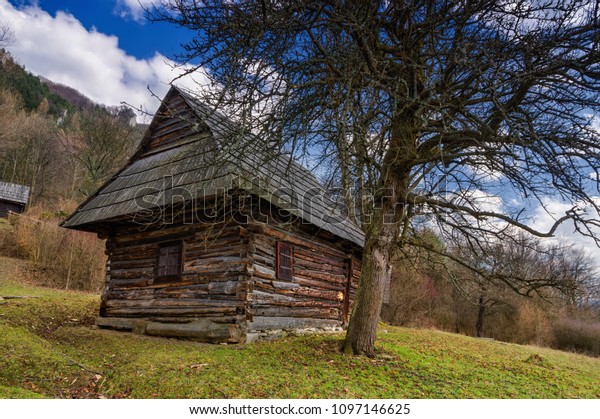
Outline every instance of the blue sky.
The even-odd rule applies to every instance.
[[[36,4],[41,9],[54,16],[58,12],[63,12],[71,14],[88,30],[95,28],[98,32],[117,36],[119,40],[119,47],[131,55],[140,59],[150,58],[158,51],[170,58],[179,51],[179,42],[190,37],[190,32],[165,23],[145,21],[141,8],[135,8],[137,0],[127,2],[114,0],[40,0],[36,2],[19,0],[9,0],[15,6]]]
[[[154,0],[0,0],[0,25],[9,25],[15,34],[15,42],[7,48],[16,60],[33,73],[75,88],[96,102],[112,106],[125,103],[142,108],[151,115],[160,104],[156,97],[163,98],[171,81],[182,72],[181,68],[175,67],[172,58],[180,49],[180,43],[192,37],[192,33],[164,23],[153,23],[145,21],[140,2],[148,6]],[[557,198],[549,197],[544,202],[545,208],[539,205],[530,209],[534,215],[529,225],[545,232],[570,206]],[[557,238],[551,239],[558,242],[573,241],[591,252],[600,266],[600,252],[591,239],[574,235],[572,223],[559,228]],[[178,80],[178,84],[190,89],[199,89],[199,84],[205,80],[200,72]],[[492,196],[481,196],[482,203],[494,210],[503,212],[502,201]],[[139,120],[143,121],[144,117],[140,115]]]
[[[145,20],[139,0],[0,0],[0,24],[11,26],[15,40],[8,48],[14,58],[31,72],[77,89],[96,102],[112,106],[124,103],[143,108],[146,112],[153,113],[159,104],[154,94],[160,98],[167,92],[169,83],[182,72],[182,68],[174,68],[175,63],[172,59],[180,50],[180,43],[194,35],[190,32],[164,23],[153,23]],[[177,83],[191,89],[197,88],[195,81],[204,81],[201,73],[181,80]],[[140,0],[143,5],[150,5],[153,0]]]

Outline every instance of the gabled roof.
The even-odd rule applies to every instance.
[[[4,182],[0,182],[0,200],[13,202],[16,203],[27,204],[29,199],[30,188],[28,186],[10,183]]]
[[[303,220],[337,236],[363,247],[364,239],[362,231],[336,208],[314,175],[286,155],[268,151],[259,138],[243,131],[242,127],[176,87],[172,87],[165,97],[140,146],[131,161],[85,202],[63,223],[64,227],[93,231],[96,224],[109,222],[123,216],[137,214],[141,202],[145,208],[157,207],[166,202],[180,202],[186,199],[195,199],[212,195],[218,190],[241,189],[261,197],[299,217]],[[149,149],[153,131],[159,126],[161,116],[169,113],[169,107],[181,101],[185,103],[185,111],[181,111],[173,118],[178,118],[190,128],[188,135],[168,144]]]

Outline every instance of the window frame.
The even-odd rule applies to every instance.
[[[281,280],[294,281],[294,246],[287,242],[281,241],[276,241],[276,263],[275,268],[276,278]],[[289,258],[289,268],[284,266],[282,271],[282,252],[285,248],[289,250],[288,255],[284,255]],[[286,272],[289,271],[289,274]]]
[[[169,282],[174,279],[181,277],[183,270],[185,248],[183,240],[168,240],[170,241],[159,242],[158,245],[157,251],[155,268],[154,283],[162,283]],[[176,273],[168,273],[165,275],[160,275],[161,249],[169,247],[174,247],[177,246],[179,251],[178,254],[178,264]]]

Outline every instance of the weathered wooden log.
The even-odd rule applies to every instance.
[[[330,273],[324,273],[316,271],[310,270],[301,269],[301,268],[294,267],[294,276],[301,276],[313,279],[320,280],[324,282],[330,282],[339,284],[343,284],[346,282],[346,278],[343,274],[341,275],[337,275]]]
[[[152,322],[148,323],[145,330],[146,334],[155,336],[180,337],[191,339],[197,341],[212,343],[227,342],[235,343],[242,341],[242,330],[240,326],[236,324],[223,324],[214,322],[209,319],[200,319],[193,322],[180,324]]]
[[[160,240],[168,239],[172,237],[182,239],[193,239],[194,227],[188,224],[176,225],[166,229],[146,230],[139,232],[128,232],[120,231],[120,235],[114,238],[117,247],[121,247],[126,245],[131,246],[137,246]]]
[[[236,281],[229,281],[225,282],[212,282],[208,284],[208,290],[209,294],[224,294],[228,295],[232,294],[236,294],[240,287],[240,283]]]
[[[231,305],[234,305],[238,302],[229,295],[222,295],[223,298],[219,298],[219,295],[212,295],[201,299],[163,298],[129,300],[125,299],[116,299],[106,301],[106,307],[122,308],[126,308],[126,307],[139,309],[148,308],[155,308],[159,309],[164,308],[194,307],[205,308],[211,307],[222,308],[227,308]]]
[[[111,277],[115,279],[125,280],[130,279],[148,278],[152,278],[154,274],[154,265],[149,267],[143,268],[117,269],[111,268]]]
[[[251,231],[261,233],[279,240],[285,241],[294,245],[305,246],[319,252],[343,258],[345,257],[345,252],[338,250],[317,242],[307,237],[303,237],[297,232],[293,233],[281,230],[265,224],[258,223],[256,224],[252,224],[247,228]]]
[[[180,324],[189,323],[204,318],[208,318],[213,321],[218,323],[233,324],[240,324],[239,317],[238,315],[224,315],[220,313],[208,314],[200,316],[194,315],[183,315],[169,316],[162,314],[158,316],[151,315],[143,317],[130,317],[124,318],[130,320],[137,320],[149,322],[153,321],[165,323],[175,323]]]
[[[240,232],[236,229],[235,231],[231,230],[227,231],[212,233],[217,235],[204,234],[200,237],[197,237],[190,241],[190,250],[205,251],[209,251],[213,249],[226,247],[228,245],[239,245],[243,239],[240,234]]]
[[[166,297],[173,298],[182,298],[199,299],[206,298],[206,296],[209,292],[209,283],[205,284],[196,284],[192,285],[175,287],[171,287],[156,289],[154,294],[155,298],[162,298]]]
[[[270,281],[270,285],[276,290],[294,290],[299,289],[300,285],[296,283],[285,282],[281,281]]]
[[[130,300],[139,299],[150,299],[154,297],[155,291],[154,289],[145,289],[141,288],[127,289],[126,290],[110,288],[106,293],[106,299],[132,299]]]
[[[294,261],[294,265],[295,269],[301,269],[314,271],[329,274],[345,276],[346,272],[344,266],[339,261],[331,260],[321,263],[311,261],[303,258],[295,253]]]
[[[310,298],[316,298],[335,301],[343,301],[344,297],[344,292],[340,291],[320,290],[309,288],[304,287],[300,287],[295,290],[295,295]]]
[[[186,315],[204,317],[211,314],[218,315],[236,315],[236,306],[229,303],[227,307],[207,307],[203,308],[199,307],[177,308],[169,307],[131,307],[107,308],[106,311],[107,316],[111,317],[139,317],[158,316],[156,317],[169,316]]]
[[[157,248],[150,251],[152,252],[147,252],[139,254],[133,254],[135,253],[113,256],[115,255],[108,255],[112,263],[121,263],[126,264],[131,261],[146,260],[156,260],[157,252]]]
[[[134,256],[140,254],[146,253],[156,249],[156,243],[145,243],[137,245],[125,245],[119,246],[114,243],[112,244],[110,252],[112,256]]]
[[[145,329],[146,324],[148,323],[147,320],[141,319],[121,318],[117,317],[97,317],[96,320],[96,326],[103,328],[108,328],[116,330],[134,331],[137,333],[142,333]]]
[[[263,280],[260,278],[255,278],[255,282],[254,285],[256,289],[263,290],[267,292],[277,293],[285,295],[292,295],[298,298],[316,298],[337,301],[341,301],[343,298],[343,293],[340,291],[321,289],[316,289],[304,287],[297,283],[291,283]]]
[[[308,277],[300,276],[295,276],[295,281],[303,287],[309,288],[330,290],[341,291],[343,292],[344,288],[343,284],[322,281],[318,280],[314,280]]]
[[[335,301],[319,299],[301,299],[293,298],[287,300],[284,295],[264,293],[257,295],[256,289],[251,298],[251,308],[256,309],[262,307],[270,307],[279,309],[283,307],[291,308],[296,307],[314,308],[333,309],[339,310],[341,306],[339,302]]]
[[[275,261],[274,257],[270,256],[268,257],[255,253],[252,254],[252,255],[256,263],[269,268],[274,269],[275,265]]]
[[[204,283],[215,281],[222,281],[228,278],[234,277],[245,274],[246,272],[244,265],[233,265],[226,267],[214,268],[210,266],[198,266],[187,269],[185,273],[197,275],[197,282]]]
[[[251,301],[255,304],[268,304],[273,303],[277,301],[283,301],[292,303],[297,301],[297,298],[292,295],[294,294],[289,295],[273,293],[262,291],[261,292],[260,288],[255,286],[255,288],[251,296]]]
[[[296,246],[295,249],[295,256],[300,259],[313,262],[319,264],[324,264],[333,263],[339,267],[343,267],[345,258],[339,256],[322,253],[316,250],[308,249],[302,246]]]
[[[340,310],[336,308],[304,307],[291,307],[270,305],[266,306],[255,306],[252,304],[249,310],[254,316],[275,317],[301,317],[321,319],[339,319],[340,315]]]
[[[237,266],[241,261],[240,257],[237,255],[233,256],[219,256],[207,258],[197,258],[190,262],[186,263],[185,267],[188,268],[205,267],[222,266],[226,267],[231,266]]]
[[[277,281],[277,278],[274,270],[260,265],[255,263],[254,268],[254,276],[265,279],[273,281]]]
[[[150,285],[154,279],[153,277],[148,277],[132,279],[124,280],[117,278],[111,276],[110,286],[119,289],[125,289],[129,288],[142,287]]]
[[[195,236],[190,241],[190,250],[204,250],[218,247],[222,247],[227,244],[235,244],[240,243],[241,237],[239,228],[235,227],[236,228],[220,229],[215,229],[214,231],[204,232],[196,232]]]
[[[232,245],[227,245],[229,246],[218,248],[212,248],[208,250],[203,250],[189,251],[189,249],[186,250],[185,259],[186,263],[198,260],[202,260],[217,257],[240,257],[240,246]]]
[[[245,273],[243,267],[233,271],[226,271],[196,270],[193,272],[188,271],[184,272],[181,278],[182,283],[197,284],[207,284],[211,282],[224,282],[237,279],[238,278]],[[162,285],[167,287],[181,285],[174,282],[169,282]]]
[[[125,260],[121,259],[111,260],[111,269],[122,269],[149,268],[153,269],[156,263],[157,258],[155,253],[152,258],[137,259]]]

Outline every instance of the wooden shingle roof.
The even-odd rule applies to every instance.
[[[0,182],[0,200],[23,204],[27,204],[29,199],[30,187],[23,185],[4,182]]]
[[[139,149],[127,165],[85,202],[63,223],[63,227],[93,231],[95,225],[138,213],[140,209],[210,196],[219,190],[242,189],[258,196],[316,226],[341,238],[363,247],[364,240],[363,231],[338,210],[314,175],[286,155],[267,151],[260,139],[251,134],[243,132],[242,127],[175,86],[168,93],[149,128]],[[169,114],[169,107],[177,107],[183,100],[185,107],[180,106],[176,117],[187,123],[189,130],[185,137],[168,144],[148,148],[161,115]]]

